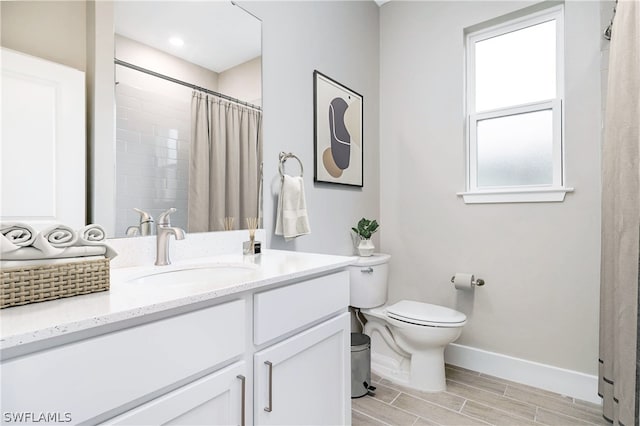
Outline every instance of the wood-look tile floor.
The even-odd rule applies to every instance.
[[[446,369],[447,383],[447,392],[429,393],[409,389],[373,375],[372,380],[377,389],[375,395],[352,399],[352,422],[353,426],[366,425],[418,426],[429,425],[502,425],[506,426],[527,425],[567,426],[572,425],[610,425],[602,417],[600,406],[525,385],[501,379],[458,367],[448,365]]]

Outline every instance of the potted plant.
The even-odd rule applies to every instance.
[[[360,240],[358,247],[358,251],[360,256],[371,256],[373,253],[375,248],[373,243],[371,240],[371,236],[378,230],[379,226],[376,220],[370,220],[363,218],[358,222],[357,227],[353,227],[352,230],[359,236]]]

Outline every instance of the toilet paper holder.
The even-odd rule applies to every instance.
[[[484,279],[478,278],[474,278],[471,282],[472,286],[483,286],[485,283]],[[450,282],[453,283],[454,283],[455,275],[451,277]]]

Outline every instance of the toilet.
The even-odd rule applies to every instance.
[[[372,370],[381,376],[403,385],[423,391],[432,392],[444,391],[446,387],[444,364],[444,348],[459,337],[466,322],[466,315],[450,308],[411,300],[403,300],[387,306],[388,266],[391,256],[386,254],[375,254],[369,257],[360,257],[348,267],[350,275],[350,306],[360,309],[365,318],[364,333],[372,338]]]

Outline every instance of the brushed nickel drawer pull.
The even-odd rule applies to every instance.
[[[241,380],[241,417],[240,426],[245,426],[245,409],[246,399],[245,395],[246,385],[246,380],[245,376],[241,375],[237,375],[237,378]]]
[[[268,406],[263,409],[267,412],[272,412],[272,384],[273,368],[273,364],[269,361],[265,361],[265,365],[269,366],[268,367],[269,374],[268,383]]]

